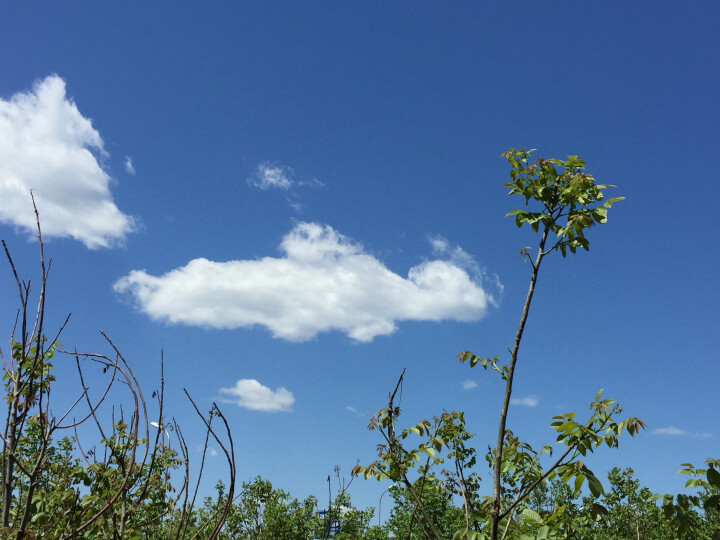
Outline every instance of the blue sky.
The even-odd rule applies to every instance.
[[[720,39],[715,28],[720,12],[717,3],[550,3],[517,5],[478,3],[213,2],[71,3],[2,3],[0,9],[0,234],[8,243],[22,275],[34,276],[37,261],[28,191],[34,189],[53,266],[48,299],[51,324],[73,313],[62,340],[67,349],[109,352],[97,329],[105,330],[136,368],[147,395],[158,386],[160,350],[165,353],[166,406],[184,427],[197,463],[200,428],[181,389],[185,386],[205,410],[217,399],[234,430],[240,480],[262,475],[297,496],[326,494],[325,478],[337,464],[347,476],[355,461],[370,462],[379,439],[364,427],[407,367],[401,402],[408,424],[446,409],[463,409],[481,450],[494,439],[502,387],[494,377],[457,364],[455,354],[468,349],[482,356],[503,354],[511,343],[528,285],[529,267],[517,253],[535,240],[503,215],[520,204],[506,196],[507,163],[497,156],[509,147],[535,147],[543,158],[579,154],[599,182],[618,185],[613,194],[627,199],[611,209],[608,224],[591,232],[589,253],[546,259],[522,348],[508,426],[535,445],[553,441],[550,416],[571,410],[583,412],[599,388],[649,425],[647,432],[593,458],[596,467],[629,466],[655,491],[680,491],[679,463],[718,455],[718,259],[716,213],[720,200],[715,162],[720,122]],[[3,326],[10,334],[16,296],[7,267],[0,288]],[[356,503],[376,506],[385,485],[357,480],[350,491]],[[55,399],[72,401],[78,388],[69,369]],[[210,484],[224,472],[218,457],[206,473]]]

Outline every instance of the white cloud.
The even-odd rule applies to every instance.
[[[220,388],[220,393],[229,396],[221,400],[228,403],[234,403],[241,407],[253,410],[270,412],[283,411],[290,411],[295,399],[292,393],[283,387],[279,387],[274,391],[254,379],[242,379],[237,381],[234,387],[230,388]]]
[[[208,447],[207,450],[207,455],[214,457],[218,455],[218,452],[212,447]]]
[[[358,411],[355,407],[349,405],[345,407],[346,410],[359,417],[362,417],[366,415],[362,412]]]
[[[337,330],[358,341],[367,342],[380,335],[388,335],[394,332],[398,321],[439,321],[449,319],[460,321],[477,321],[487,312],[489,297],[479,282],[451,261],[443,260],[426,261],[410,269],[406,278],[393,273],[374,257],[364,252],[362,246],[349,240],[328,226],[300,222],[284,237],[280,245],[284,257],[215,262],[200,258],[158,277],[137,269],[116,282],[113,289],[131,294],[140,309],[152,318],[172,323],[230,329],[259,325],[268,328],[275,337],[293,341],[309,340],[321,332]]]
[[[262,163],[257,168],[254,176],[248,179],[248,184],[263,190],[267,190],[273,188],[288,190],[293,184],[289,177],[289,172],[285,169],[281,167],[271,165],[267,163]]]
[[[465,390],[470,390],[476,388],[478,385],[478,383],[472,380],[467,380],[462,383],[462,389]]]
[[[677,427],[673,425],[659,428],[653,430],[653,433],[658,435],[677,436],[687,436],[691,437],[695,439],[707,439],[712,437],[712,433],[708,432],[691,432]]]
[[[531,395],[523,398],[511,398],[510,403],[511,405],[522,406],[535,407],[539,404],[539,399],[535,395]]]
[[[106,155],[100,134],[93,128],[91,120],[82,115],[73,101],[66,97],[64,81],[55,74],[35,84],[31,92],[14,94],[9,100],[0,100],[0,221],[35,234],[35,217],[30,197],[32,189],[39,210],[43,232],[46,237],[71,237],[83,243],[90,249],[105,248],[122,242],[126,235],[136,228],[132,218],[122,213],[114,203],[109,188],[111,179],[97,159]]]
[[[483,280],[495,289],[495,294],[487,293],[489,302],[495,306],[499,305],[499,300],[502,296],[504,287],[496,274],[490,279],[486,276],[485,272],[469,254],[458,245],[452,246],[449,241],[440,236],[431,236],[429,240],[434,255],[448,259],[455,265],[465,270],[472,276],[479,280]]]
[[[136,173],[132,160],[129,156],[125,156],[125,161],[124,163],[125,169],[128,174],[135,175]]]
[[[654,429],[653,433],[661,435],[679,436],[688,434],[687,432],[675,426],[670,426]]]

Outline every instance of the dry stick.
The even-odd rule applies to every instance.
[[[150,458],[150,466],[147,474],[145,483],[141,490],[137,500],[142,502],[148,489],[151,477],[155,467],[158,444],[158,441],[161,433],[164,429],[163,411],[164,399],[164,354],[161,349],[161,366],[160,389],[158,397],[159,410],[158,415],[158,427],[153,447],[153,451]]]
[[[84,460],[87,464],[89,467],[90,463],[87,457],[87,456],[91,454],[86,454],[81,444],[81,442],[79,436],[77,432],[77,424],[76,422],[73,426],[75,436],[74,438],[80,452]]]
[[[102,508],[72,532],[62,538],[65,540],[77,536],[103,515],[106,511],[112,507],[123,492],[129,483],[132,470],[134,463],[138,437],[137,436],[140,405],[136,388],[133,386],[131,377],[115,362],[113,362],[116,366],[118,370],[123,376],[128,387],[133,397],[135,424],[131,433],[133,440],[133,446],[129,466],[125,474],[121,485],[115,493]],[[115,455],[114,450],[111,449],[112,454]]]
[[[45,461],[47,449],[52,431],[44,427],[43,432],[42,440],[36,461],[32,471],[28,475],[28,488],[23,515],[18,530],[17,538],[20,539],[24,538],[25,530],[30,519],[30,515],[35,488],[39,485],[38,475]]]
[[[206,458],[210,434],[211,430],[211,426],[213,417],[211,416],[208,422],[208,426],[206,432],[202,455],[196,484],[193,493],[193,495],[188,508],[188,524],[189,522],[189,516],[192,512],[196,499],[196,498],[203,473],[205,460]],[[185,531],[183,537],[183,539],[185,535]]]
[[[44,245],[40,225],[39,214],[32,191],[31,189],[30,193],[36,218],[36,224],[38,233],[39,251],[41,270],[41,289],[38,301],[38,306],[33,331],[31,335],[36,335],[40,341],[42,335],[44,316],[45,294],[47,278],[49,270],[49,265],[46,271],[44,256]],[[40,342],[36,349],[36,355],[40,348]]]
[[[417,517],[417,508],[413,508],[413,512],[411,518],[409,526],[408,539],[410,539],[412,531],[413,524],[417,519],[417,521],[423,529],[427,529]],[[427,473],[421,476],[420,491],[420,498],[424,492],[425,482],[427,477]],[[427,472],[429,468],[430,458],[429,454],[426,459],[425,469]]]
[[[226,454],[231,471],[230,484],[228,490],[227,501],[222,514],[208,540],[213,540],[219,535],[226,520],[234,499],[234,494],[236,474],[235,464],[234,447],[230,428],[226,419],[215,403],[212,404],[216,415],[222,420],[226,430],[230,446],[230,456],[222,444],[221,446]],[[213,435],[220,445],[219,439],[213,432]]]
[[[23,348],[23,357],[32,350],[32,342],[36,342],[34,357],[30,366],[27,379],[22,383],[19,376],[16,383],[18,388],[17,397],[24,392],[26,397],[23,410],[21,414],[19,428],[16,421],[14,431],[21,434],[24,429],[24,424],[31,408],[35,390],[36,370],[40,366],[38,407],[40,421],[43,426],[42,440],[36,461],[32,471],[28,476],[28,488],[23,515],[18,530],[18,540],[24,538],[25,532],[30,516],[31,507],[34,491],[38,484],[37,476],[44,461],[52,430],[47,427],[49,412],[49,389],[43,389],[45,353],[43,341],[43,335],[45,308],[45,299],[48,271],[45,266],[44,255],[44,250],[38,210],[31,190],[31,197],[35,213],[37,225],[41,271],[41,286],[33,329],[30,338],[29,345],[26,341],[26,328],[27,311],[23,310],[23,340],[28,349]],[[48,397],[43,422],[43,398],[46,394]],[[26,303],[29,293],[29,281],[26,290]],[[16,400],[12,406],[19,407]],[[11,474],[11,483],[13,471],[7,471]],[[14,446],[11,451],[15,450]]]
[[[453,436],[454,454],[454,460],[455,464],[456,472],[459,478],[458,485],[460,489],[464,507],[465,511],[465,515],[466,529],[468,532],[470,530],[469,521],[469,503],[465,486],[465,480],[462,467],[461,467],[457,453],[457,439]]]
[[[29,296],[29,282],[25,286],[19,278],[7,246],[3,240],[3,245],[15,278],[20,298],[21,308],[18,313],[21,324],[20,357],[16,363],[11,350],[11,362],[12,371],[8,374],[12,383],[12,396],[8,404],[8,412],[5,432],[6,436],[6,443],[3,449],[2,526],[8,527],[10,515],[16,461],[15,452],[18,442],[18,434],[22,432],[29,406],[20,411],[20,397],[25,385],[21,383],[22,379],[24,359],[29,351],[27,340],[27,304]],[[14,338],[17,322],[17,318],[11,335],[11,349],[15,342]],[[42,259],[42,245],[41,247],[42,276],[45,276],[44,263]],[[19,536],[23,536],[22,531]]]
[[[346,486],[344,479],[341,484],[340,477],[340,470],[338,466],[336,470],[338,482],[338,492],[337,503],[334,510],[331,509],[333,508],[332,501],[332,496],[330,490],[330,476],[328,475],[329,502],[328,513],[329,525],[325,532],[325,539],[329,538],[330,530],[334,521],[340,517],[341,504],[343,496],[354,480],[354,476]]]
[[[21,306],[25,305],[25,298],[24,300],[22,285],[15,267],[14,262],[11,256],[5,240],[2,240],[2,244],[4,248],[7,258],[11,267],[12,272],[14,276],[19,289],[19,291]]]
[[[32,191],[30,193],[36,218],[37,232],[38,230],[39,253],[41,269],[41,286],[35,318],[32,331],[30,335],[30,339],[28,352],[32,351],[32,342],[36,341],[35,351],[31,366],[28,371],[29,377],[25,380],[24,384],[20,384],[20,392],[25,391],[25,386],[29,386],[27,392],[26,405],[19,430],[21,433],[24,428],[24,424],[30,405],[29,400],[34,396],[35,372],[39,364],[40,366],[40,384],[42,389],[43,374],[44,370],[42,365],[45,355],[45,350],[43,344],[43,335],[45,308],[46,288],[49,268],[46,270],[44,258],[44,247],[39,219],[39,215]],[[39,409],[42,410],[42,401],[43,393],[41,390],[39,398]],[[26,290],[26,298],[29,294],[29,281]],[[25,532],[21,528],[21,535]]]
[[[15,330],[17,326],[18,318],[20,318],[22,326],[21,346],[23,351],[25,344],[24,338],[27,314],[27,301],[23,292],[23,286],[19,277],[5,241],[2,242],[16,282],[20,299],[21,308],[18,312],[11,336],[11,369],[8,373],[12,382],[12,399],[8,404],[3,451],[2,514],[2,526],[9,527],[10,506],[12,499],[12,491],[14,468],[16,463],[15,454],[18,417],[17,403],[19,398],[18,389],[18,382],[21,365],[16,365],[13,350]]]
[[[500,511],[501,471],[502,455],[506,429],[506,423],[512,387],[513,378],[520,344],[537,280],[540,265],[545,254],[544,247],[550,229],[545,225],[539,247],[535,263],[531,262],[533,270],[528,292],[515,338],[506,380],[506,386],[499,424],[493,471],[493,498],[491,512],[491,525],[490,536],[491,540],[497,540],[498,530]]]
[[[328,512],[326,515],[327,524],[325,528],[323,536],[323,540],[327,540],[330,534],[332,526],[332,501],[331,486],[330,475],[327,476],[328,490]]]
[[[230,480],[227,499],[227,502],[220,517],[208,539],[213,540],[218,536],[223,526],[232,503],[236,476],[234,449],[234,444],[232,438],[230,429],[226,419],[214,402],[212,412],[221,419],[225,425],[230,447],[230,453],[226,448],[217,435],[211,428],[209,423],[205,419],[186,389],[184,387],[184,391],[197,413],[203,421],[226,456],[230,470]],[[191,538],[195,538],[203,530],[201,529]]]
[[[58,424],[68,415],[83,396],[86,398],[90,411],[90,412],[78,422],[73,419],[73,423],[64,426],[58,425],[57,429],[66,429],[83,423],[91,416],[93,416],[100,430],[101,436],[105,438],[104,434],[97,418],[95,412],[104,401],[106,398],[115,380],[117,369],[114,370],[111,378],[104,392],[98,401],[93,405],[90,400],[89,395],[89,388],[85,385],[81,367],[80,368],[79,356],[75,352],[76,365],[78,370],[83,392],[76,402],[58,422]]]
[[[126,376],[127,383],[133,393],[135,400],[135,409],[130,419],[133,419],[132,436],[133,443],[131,457],[128,469],[128,477],[132,473],[136,458],[136,453],[139,442],[138,434],[140,419],[140,409],[138,406],[138,394],[139,396],[145,428],[145,441],[149,440],[149,426],[146,402],[143,395],[141,386],[130,365],[110,338],[101,330],[99,331],[115,351],[130,375],[131,380]],[[125,501],[128,493],[132,486],[127,485],[123,487],[123,511],[121,515],[121,529],[123,528],[128,514],[125,505]],[[139,464],[139,470],[141,471],[145,464],[148,456],[149,450],[146,444],[142,459]],[[129,510],[134,511],[139,504],[139,501]]]
[[[394,399],[404,377],[405,370],[404,368],[396,384],[394,391],[389,395],[388,408],[389,421],[388,426],[388,440],[391,459],[393,460],[401,475],[401,479],[410,492],[415,502],[415,507],[420,510],[425,520],[427,526],[430,530],[435,538],[442,540],[442,537],[436,528],[427,512],[421,499],[417,494],[407,476],[403,471],[402,467],[394,453],[396,449],[396,440],[394,430]]]
[[[86,391],[83,391],[73,404],[63,415],[56,423],[53,417],[53,429],[65,429],[72,428],[78,425],[83,422],[76,422],[74,416],[72,423],[65,426],[59,425],[72,411],[82,399],[84,396],[85,398]]]
[[[175,427],[181,453],[182,453],[185,471],[182,487],[172,504],[174,509],[181,496],[184,494],[184,498],[176,538],[180,538],[180,534],[182,530],[183,521],[184,521],[189,489],[189,452],[183,435],[179,425],[173,416],[173,420]],[[170,539],[172,534],[173,526],[172,522],[174,518],[174,513],[168,528],[168,534],[167,538]]]
[[[134,439],[133,452],[138,444],[138,435],[140,416],[139,418],[140,410],[138,403],[137,396],[139,396],[145,425],[145,440],[149,440],[149,426],[146,402],[143,395],[141,386],[130,365],[110,338],[100,329],[101,334],[106,339],[122,361],[134,383],[135,390],[138,392],[136,396],[134,391],[135,401],[135,412]],[[144,456],[140,464],[142,467],[146,461],[148,453],[148,449],[146,445]],[[130,387],[130,381],[128,378],[127,382]]]
[[[89,416],[86,416],[85,420],[91,416],[92,416],[101,435],[102,439],[106,439],[105,433],[99,420],[96,415],[96,411],[100,404],[103,402],[115,380],[118,369],[117,364],[107,357],[103,355],[96,355],[84,354],[81,356],[88,357],[95,356],[107,361],[107,365],[112,365],[114,368],[112,377],[100,401],[95,405],[92,404],[88,393],[89,388],[85,384],[82,370],[80,366],[79,356],[76,352],[75,356],[77,369],[79,374],[80,381],[86,397],[86,401],[90,410]]]
[[[191,538],[195,538],[200,531],[201,531],[219,514],[224,510],[224,506],[223,508],[217,510],[212,514],[209,517],[199,528],[199,531]],[[246,493],[248,489],[243,489],[240,493],[232,498],[231,505]]]
[[[55,427],[49,425],[49,417],[50,413],[49,409],[50,401],[49,397],[50,387],[44,390],[41,379],[40,387],[39,410],[39,420],[42,426],[42,438],[39,452],[32,471],[28,476],[28,490],[26,498],[24,511],[18,531],[18,538],[24,538],[25,530],[30,519],[30,515],[34,492],[39,484],[38,476],[45,464],[47,449]],[[42,410],[42,397],[45,393],[47,397],[44,414]],[[41,378],[44,371],[44,366],[41,366]]]

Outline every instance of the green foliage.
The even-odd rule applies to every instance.
[[[225,525],[218,538],[225,540],[314,540],[328,537],[327,521],[320,517],[317,498],[310,496],[303,500],[298,500],[282,489],[273,488],[270,482],[257,476],[252,482],[243,483],[241,493],[231,506]],[[332,504],[341,509],[337,517],[340,522],[340,532],[332,536],[336,540],[387,540],[387,535],[384,528],[369,526],[374,509],[360,510],[352,506],[348,495],[343,492]],[[187,537],[197,534],[203,538],[203,525],[214,517],[227,501],[224,484],[220,481],[216,487],[216,498],[205,498],[203,506],[193,513]]]
[[[543,516],[529,506],[535,491],[548,481],[558,479],[578,492],[585,484],[596,499],[604,494],[603,485],[581,459],[601,446],[616,447],[623,430],[633,436],[646,425],[634,417],[619,421],[614,418],[622,410],[612,399],[602,400],[600,391],[591,405],[591,417],[583,422],[575,421],[575,412],[554,417],[551,425],[557,433],[556,443],[566,447],[560,458],[544,467],[542,457],[553,452],[549,445],[536,450],[519,438],[505,425],[519,349],[542,259],[556,249],[565,257],[568,250],[574,254],[578,248],[589,249],[586,233],[592,226],[607,222],[607,211],[620,197],[603,202],[603,190],[613,186],[597,184],[592,176],[584,171],[585,163],[575,155],[564,161],[539,158],[530,163],[531,151],[510,149],[502,155],[511,164],[509,194],[523,197],[526,208],[511,211],[507,216],[515,216],[517,226],[529,225],[534,232],[542,231],[535,260],[530,259],[528,247],[520,251],[531,262],[532,272],[529,289],[507,365],[500,363],[499,356],[483,358],[468,351],[459,354],[458,359],[472,368],[476,366],[499,373],[506,385],[498,428],[496,448],[489,447],[486,459],[492,471],[493,496],[480,494],[480,476],[476,469],[476,453],[471,442],[472,436],[465,428],[464,413],[452,411],[421,422],[396,434],[400,409],[393,405],[394,392],[391,396],[388,407],[379,411],[369,427],[378,430],[384,440],[378,447],[378,460],[366,467],[356,466],[355,474],[389,480],[407,492],[406,500],[428,538],[444,538],[439,525],[431,515],[421,495],[429,488],[462,501],[464,524],[455,534],[455,538],[498,538],[501,530],[504,538],[552,538],[559,533],[565,506]],[[551,247],[545,248],[550,234],[554,236]],[[411,444],[408,437],[415,434],[419,440]]]
[[[609,492],[604,495],[601,501],[606,511],[596,519],[593,529],[593,538],[597,540],[649,538],[660,540],[673,538],[672,528],[663,520],[662,512],[656,502],[658,498],[646,487],[641,488],[638,480],[634,478],[632,469],[627,468],[623,470],[614,467],[608,474],[608,478],[611,488]]]
[[[607,222],[607,210],[615,203],[624,197],[612,198],[603,203],[603,189],[616,186],[596,184],[593,176],[585,172],[585,162],[577,156],[569,156],[567,160],[537,158],[532,164],[529,160],[533,151],[511,149],[501,155],[511,164],[511,182],[505,184],[510,190],[509,194],[518,194],[524,198],[527,207],[531,201],[540,205],[539,211],[513,210],[507,216],[514,215],[518,228],[528,223],[534,232],[538,232],[540,225],[554,233],[556,240],[550,250],[560,250],[564,258],[568,250],[574,254],[578,247],[589,250],[589,242],[585,235],[586,231],[595,225]]]
[[[423,503],[436,528],[444,538],[451,538],[456,531],[464,527],[465,521],[463,511],[455,505],[452,498],[438,486],[431,486],[426,484],[423,488],[420,482],[416,482],[414,486],[416,492],[421,493]],[[393,486],[389,491],[394,501],[395,505],[387,522],[387,530],[396,538],[416,540],[427,538],[417,513],[413,511],[412,496],[407,488]]]
[[[685,462],[679,472],[689,477],[686,486],[693,493],[659,496],[640,486],[631,469],[612,469],[607,490],[584,460],[601,447],[616,448],[623,433],[634,436],[646,426],[634,416],[619,421],[620,405],[598,392],[584,421],[571,412],[552,417],[554,444],[535,449],[507,427],[506,420],[519,349],[541,262],[553,250],[565,255],[589,248],[586,231],[607,221],[607,211],[620,197],[605,201],[603,191],[613,186],[597,184],[577,155],[564,160],[538,158],[530,163],[531,151],[511,149],[503,154],[511,166],[510,194],[522,196],[526,208],[511,211],[519,228],[526,224],[541,235],[534,261],[527,247],[520,251],[533,267],[529,290],[507,365],[498,356],[482,358],[466,350],[458,355],[459,362],[499,373],[506,386],[495,447],[489,446],[484,458],[491,471],[492,493],[483,492],[475,436],[466,429],[465,412],[447,411],[401,430],[398,420],[402,410],[393,403],[405,371],[385,407],[378,412],[368,427],[382,437],[377,460],[366,466],[356,465],[352,474],[392,482],[389,492],[395,503],[386,524],[371,525],[374,509],[355,509],[337,467],[338,493],[322,513],[314,496],[299,500],[258,476],[235,495],[235,464],[232,439],[226,420],[214,403],[208,420],[195,408],[207,427],[205,450],[211,434],[226,455],[230,469],[229,483],[217,482],[215,495],[196,507],[189,483],[187,446],[179,427],[164,420],[162,375],[158,401],[158,418],[154,441],[149,438],[146,403],[131,368],[109,339],[115,355],[86,354],[109,375],[108,389],[119,379],[129,391],[132,413],[104,431],[97,412],[106,394],[93,404],[83,378],[80,357],[76,355],[81,391],[77,403],[60,419],[53,417],[49,404],[55,380],[53,362],[60,343],[45,337],[43,325],[46,279],[40,231],[41,289],[36,314],[29,315],[30,284],[21,282],[5,247],[20,292],[21,309],[3,374],[7,410],[0,475],[2,514],[0,538],[60,540],[74,538],[300,540],[385,540],[391,538],[493,540],[583,539],[720,540],[720,460],[708,459],[703,469]],[[62,437],[62,432],[90,420],[96,423],[101,439],[86,454],[77,437]],[[90,409],[79,422],[63,422],[80,401]],[[227,430],[229,451],[212,428],[213,419],[222,420]],[[177,451],[166,444],[160,433],[175,429]],[[172,475],[185,468],[181,482],[172,482]],[[140,436],[143,420],[146,436]]]
[[[720,466],[720,459],[709,458],[705,461],[707,468],[695,468],[691,463],[683,463],[679,473],[690,477],[686,483],[686,488],[693,488],[699,491],[693,494],[679,494],[675,496],[668,494],[664,496],[662,505],[664,514],[676,531],[679,539],[693,539],[698,538],[716,540],[720,540],[720,474],[718,470]]]
[[[273,488],[270,482],[257,477],[253,482],[242,484],[242,491],[239,499],[231,506],[224,529],[220,534],[220,539],[275,540],[311,539],[317,531],[321,530],[322,524],[316,513],[317,501],[313,496],[302,501],[292,498],[285,491]],[[211,519],[225,503],[227,498],[224,492],[224,486],[221,481],[216,487],[217,495],[216,499],[206,498],[204,505],[192,519],[198,524],[203,524]],[[196,532],[201,529],[196,528],[190,529]]]

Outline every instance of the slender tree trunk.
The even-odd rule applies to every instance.
[[[493,471],[493,499],[491,511],[491,525],[490,536],[491,540],[497,540],[499,525],[501,490],[501,472],[502,456],[508,410],[511,396],[514,373],[520,344],[527,319],[537,280],[540,265],[545,254],[544,249],[549,230],[546,226],[539,245],[538,253],[533,268],[529,289],[527,295],[511,352],[511,359],[507,375],[506,388],[499,423],[497,445],[495,451]]]
[[[9,527],[10,523],[10,509],[12,502],[12,495],[14,478],[15,456],[15,451],[17,444],[17,433],[18,413],[17,408],[19,397],[16,386],[17,385],[13,385],[13,400],[9,407],[11,408],[9,425],[7,433],[7,439],[5,447],[5,467],[3,473],[2,502],[2,523],[3,527]]]

